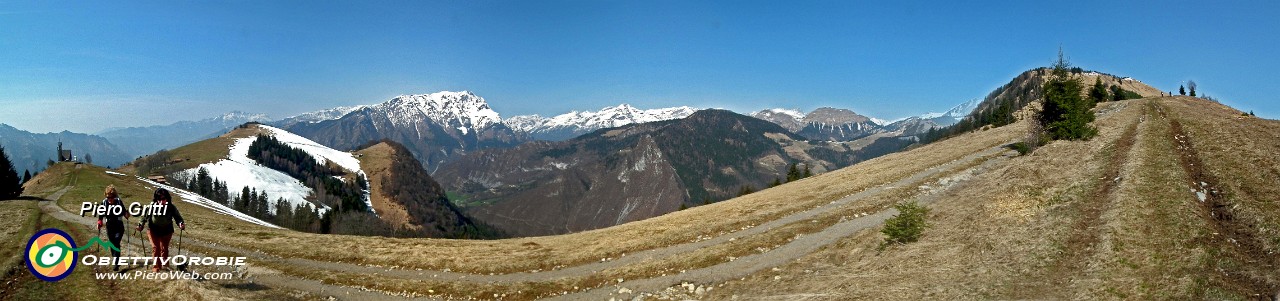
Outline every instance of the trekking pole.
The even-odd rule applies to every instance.
[[[183,255],[182,251],[183,243],[183,238],[185,231],[185,229],[181,229],[179,233],[179,238],[178,251],[179,255]],[[182,263],[184,264],[178,265],[177,264],[177,269],[180,271],[186,272],[187,266],[187,262]]]
[[[123,245],[121,246],[117,246],[121,253],[121,257],[126,257],[126,253],[124,252],[129,244],[130,240],[129,236],[132,236],[128,234],[127,233],[127,229],[122,229],[122,233],[121,234],[123,237]],[[129,223],[125,223],[126,226]]]
[[[138,230],[138,236],[140,237],[139,242],[139,247],[143,257],[150,257],[149,248],[146,239],[143,235],[143,230]],[[146,261],[144,261],[143,267],[145,268]]]

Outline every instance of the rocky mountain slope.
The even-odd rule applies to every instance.
[[[703,110],[683,119],[636,124],[601,130],[562,142],[532,142],[509,149],[491,149],[474,153],[449,163],[435,175],[446,189],[459,195],[454,201],[465,206],[473,216],[517,236],[557,234],[600,228],[648,218],[677,210],[682,206],[694,206],[735,196],[745,187],[759,189],[778,179],[785,179],[789,164],[802,163],[819,172],[844,166],[904,147],[911,142],[888,138],[884,141],[870,141],[861,145],[833,143],[814,144],[772,123],[722,110]]]
[[[815,110],[805,115],[802,121],[804,126],[795,132],[811,140],[834,141],[849,141],[868,136],[881,130],[882,126],[872,122],[870,118],[857,114],[850,110],[825,107]]]
[[[382,103],[359,108],[338,119],[309,123],[294,123],[285,129],[330,147],[338,149],[350,150],[372,141],[387,139],[404,144],[424,165],[430,171],[436,171],[443,163],[472,151],[492,147],[510,147],[527,140],[526,136],[516,132],[502,123],[498,113],[491,109],[484,99],[468,91],[458,92],[445,91],[430,94],[402,95]]]

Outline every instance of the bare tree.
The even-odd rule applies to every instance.
[[[1198,94],[1196,92],[1197,88],[1197,84],[1192,80],[1188,80],[1187,85],[1187,86],[1189,90],[1189,95],[1194,97]]]

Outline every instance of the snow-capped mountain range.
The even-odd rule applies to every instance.
[[[282,127],[286,127],[298,123],[313,123],[337,119],[342,117],[354,111],[368,107],[365,105],[357,105],[355,106],[343,106],[304,113],[280,120],[271,122],[273,124]]]
[[[533,139],[557,141],[569,139],[595,130],[632,124],[685,118],[700,109],[687,106],[651,109],[640,109],[625,103],[615,106],[605,107],[596,111],[574,111],[550,117],[538,115],[520,115],[502,119],[499,113],[491,108],[484,98],[469,91],[443,91],[429,94],[401,95],[380,104],[339,107],[305,113],[271,123],[286,129],[297,123],[317,123],[329,120],[335,120],[354,112],[373,111],[389,120],[392,125],[404,127],[422,122],[430,122],[444,128],[456,130],[465,135],[496,124],[503,124],[515,132]],[[943,113],[929,113],[890,120],[860,115],[844,109],[823,108],[815,111],[821,114],[810,116],[796,109],[774,108],[753,112],[751,116],[771,121],[795,132],[802,131],[806,126],[815,122],[827,127],[834,127],[847,122],[854,132],[873,131],[875,127],[893,128],[920,127],[914,123],[930,123],[922,128],[944,126],[953,124],[966,116],[981,103],[981,99],[974,99],[960,104]]]
[[[571,138],[599,129],[616,127],[636,123],[642,123],[685,118],[699,110],[688,106],[642,110],[625,103],[617,106],[606,107],[598,111],[574,111],[548,118],[537,115],[524,115],[512,117],[504,121],[508,126],[519,132],[527,133],[535,139],[544,140],[563,140]]]
[[[810,139],[821,140],[849,140],[856,139],[874,134],[885,133],[907,136],[920,134],[932,128],[943,127],[956,123],[968,115],[981,103],[982,99],[974,99],[958,105],[943,113],[929,113],[901,118],[892,121],[859,115],[847,109],[819,108],[807,114],[795,109],[772,108],[754,112],[751,116],[772,122]]]
[[[145,145],[144,141],[167,141],[175,139],[153,139],[157,132],[173,132],[177,128],[200,127],[201,132],[220,133],[229,127],[249,121],[261,121],[339,149],[347,149],[361,145],[368,139],[420,139],[435,140],[450,137],[449,142],[426,142],[419,147],[411,142],[406,143],[419,156],[429,151],[426,145],[444,146],[448,149],[429,150],[439,160],[429,160],[430,164],[439,163],[461,152],[494,146],[519,144],[530,139],[558,141],[570,139],[599,129],[617,127],[632,124],[685,118],[700,109],[687,106],[651,109],[640,109],[626,103],[593,111],[574,111],[550,117],[535,115],[520,115],[505,119],[481,97],[469,91],[441,91],[436,93],[401,95],[381,103],[338,107],[309,112],[270,122],[265,115],[234,111],[219,117],[198,121],[184,121],[160,128],[147,129],[150,135],[139,134],[136,143],[122,143],[136,146]],[[815,139],[841,140],[879,132],[900,132],[904,135],[915,134],[915,130],[902,131],[902,129],[923,129],[951,125],[965,117],[980,104],[981,99],[972,99],[941,113],[930,113],[890,120],[860,115],[845,109],[821,108],[808,114],[796,109],[774,108],[753,112],[751,116],[776,123],[791,131],[804,135],[805,127],[814,126],[809,136],[823,136]],[[105,130],[116,133],[115,139],[127,139],[120,132],[139,131],[143,128]],[[144,153],[171,145],[147,145],[135,152]],[[182,132],[191,139],[208,138],[205,134]],[[355,131],[333,131],[354,126],[358,128],[371,127]],[[344,119],[349,121],[325,125],[321,123]],[[830,132],[836,135],[817,135],[816,132]]]
[[[333,148],[346,150],[355,149],[371,141],[386,139],[402,143],[431,170],[452,158],[463,155],[471,151],[492,147],[509,147],[528,141],[527,136],[517,133],[504,124],[499,114],[490,107],[485,99],[469,91],[442,91],[428,94],[401,95],[381,103],[360,107],[336,119],[295,123],[282,127],[286,130]]]

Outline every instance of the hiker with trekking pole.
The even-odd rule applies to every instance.
[[[158,187],[153,196],[152,206],[162,207],[161,213],[146,215],[141,217],[141,222],[137,225],[137,230],[140,231],[145,227],[149,230],[149,236],[153,250],[152,251],[152,257],[155,258],[155,265],[152,271],[159,272],[162,266],[159,259],[169,257],[169,247],[174,230],[175,221],[178,229],[185,230],[185,224],[183,219],[176,206],[173,205],[171,196],[168,190]]]
[[[114,185],[108,185],[104,192],[104,198],[101,202],[102,207],[113,206],[118,206],[122,209],[117,211],[108,210],[103,214],[97,216],[97,229],[100,237],[104,224],[107,230],[108,239],[112,245],[111,252],[114,271],[119,272],[118,260],[121,254],[120,246],[121,241],[125,234],[125,222],[130,216],[127,210],[123,210],[123,202],[119,197],[118,193]]]

